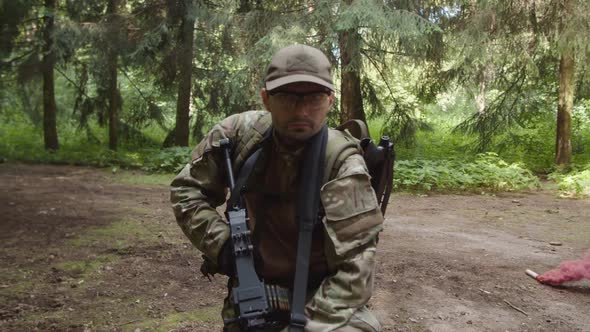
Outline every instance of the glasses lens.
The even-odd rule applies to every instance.
[[[306,104],[311,106],[314,107],[318,107],[322,105],[327,98],[327,94],[323,92],[316,92],[318,93],[305,94],[303,99]]]
[[[323,92],[317,92],[301,94],[297,93],[280,92],[276,92],[271,95],[274,99],[281,107],[286,108],[293,108],[299,103],[312,108],[317,108],[322,106],[327,99],[329,93]]]

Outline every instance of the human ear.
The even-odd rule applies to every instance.
[[[331,92],[329,96],[329,109],[331,109],[335,101],[335,96],[333,92]]]
[[[269,101],[269,95],[265,88],[262,88],[261,91],[261,98],[264,105],[267,111],[271,112],[270,108]]]

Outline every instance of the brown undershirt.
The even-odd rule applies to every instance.
[[[271,145],[266,147],[265,154],[266,165],[260,173],[255,172],[248,182],[247,191],[244,196],[250,220],[250,227],[253,231],[253,240],[261,262],[257,266],[258,273],[269,283],[279,284],[284,287],[292,288],[295,271],[298,235],[298,227],[295,218],[295,211],[297,203],[297,193],[300,181],[299,171],[303,156],[303,147],[291,149],[282,145],[274,135]],[[313,232],[312,249],[310,259],[310,288],[317,287],[317,283],[327,275],[328,271],[327,263],[324,251],[324,239],[323,228],[320,223]]]

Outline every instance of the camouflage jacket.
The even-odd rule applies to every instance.
[[[330,273],[310,297],[305,309],[308,318],[307,331],[333,331],[350,324],[353,320],[360,321],[359,328],[366,331],[380,331],[379,323],[365,307],[372,294],[377,234],[381,231],[383,221],[364,161],[360,154],[354,154],[347,157],[338,169],[330,174],[321,188],[320,196],[326,215],[323,219],[325,255]],[[213,127],[207,136],[193,151],[192,160],[171,183],[171,200],[176,219],[184,233],[196,247],[215,263],[222,246],[229,237],[229,225],[215,208],[225,203],[227,194],[227,183],[221,155],[213,152],[222,138],[229,138],[235,146],[231,153],[235,172],[239,169],[250,151],[270,125],[270,115],[264,111],[251,111],[228,117]],[[329,130],[328,147],[337,135],[347,135],[337,130]],[[334,157],[326,153],[326,159]]]

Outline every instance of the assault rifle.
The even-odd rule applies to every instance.
[[[289,312],[289,293],[286,289],[273,285],[266,285],[258,276],[255,270],[254,257],[254,250],[251,240],[251,235],[247,225],[246,210],[241,198],[242,183],[236,184],[230,154],[230,139],[222,139],[220,143],[226,167],[231,195],[227,205],[226,215],[229,222],[231,247],[233,251],[238,285],[232,288],[233,301],[236,306],[238,316],[234,319],[224,321],[224,325],[238,323],[242,331],[252,331],[258,328],[268,328],[277,323],[270,318],[271,313],[279,310]],[[253,165],[247,165],[248,162],[253,163],[257,157],[255,157],[245,163],[241,170],[251,170]]]

